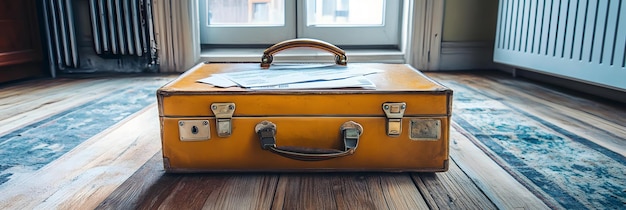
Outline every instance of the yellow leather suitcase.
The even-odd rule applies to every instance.
[[[402,64],[347,64],[343,50],[322,41],[297,39],[280,43],[269,48],[264,53],[262,66],[267,69],[275,52],[294,47],[311,47],[326,50],[334,54],[338,65],[346,65],[354,69],[380,69],[380,73],[365,76],[376,85],[375,89],[346,88],[334,89],[266,90],[254,90],[238,87],[221,88],[196,81],[218,73],[259,69],[259,64],[201,64],[186,72],[157,91],[160,120],[164,167],[167,172],[228,172],[283,171],[301,172],[314,171],[380,171],[397,172],[412,171],[441,172],[447,170],[449,159],[449,125],[451,113],[452,90],[428,78],[417,70]]]

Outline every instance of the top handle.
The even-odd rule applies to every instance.
[[[347,58],[345,54],[345,51],[334,45],[324,41],[314,39],[302,38],[298,39],[293,39],[280,42],[268,48],[264,51],[263,56],[261,62],[261,68],[265,69],[269,68],[273,60],[273,56],[274,54],[286,49],[301,47],[305,47],[319,49],[335,54],[335,64],[344,66],[347,65]]]

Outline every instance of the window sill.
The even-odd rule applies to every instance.
[[[200,57],[201,62],[221,63],[228,62],[260,62],[262,54],[265,49],[261,48],[214,48],[210,49],[202,49]],[[389,49],[352,49],[346,51],[349,63],[405,63],[405,57],[403,52],[399,50]],[[305,63],[310,62],[312,63],[333,61],[332,54],[320,50],[302,49],[290,49],[278,53],[274,57],[274,62],[284,62]]]

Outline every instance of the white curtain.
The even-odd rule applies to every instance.
[[[200,42],[199,35],[198,14],[198,0],[152,0],[153,3],[154,27],[160,67],[159,72],[183,72],[190,68],[199,62],[200,54]]]

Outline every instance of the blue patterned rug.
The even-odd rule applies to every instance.
[[[152,84],[117,92],[75,107],[71,107],[67,110],[4,135],[0,137],[0,185],[5,184],[14,174],[32,173],[66,153],[86,140],[112,126],[127,117],[156,102],[155,93],[159,86]]]
[[[477,90],[456,82],[442,82],[454,90],[453,119],[461,128],[462,132],[493,159],[513,176],[552,208],[579,209],[626,209],[626,157],[604,148],[591,141],[524,111],[501,99],[484,91]]]

